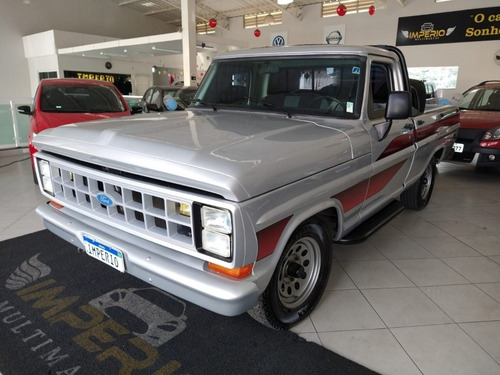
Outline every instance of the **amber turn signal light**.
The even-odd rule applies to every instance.
[[[48,203],[50,203],[50,205],[57,209],[60,209],[64,207],[64,206],[52,200]]]
[[[250,264],[243,267],[230,269],[213,263],[208,263],[208,268],[213,271],[240,279],[244,278],[251,274],[253,269],[253,264]]]

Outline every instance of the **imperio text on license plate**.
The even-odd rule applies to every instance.
[[[111,248],[111,247],[86,236],[83,237],[86,253],[90,256],[120,271],[125,273],[125,266],[124,262],[123,253],[119,250]]]

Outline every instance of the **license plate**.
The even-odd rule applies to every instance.
[[[453,147],[454,151],[454,152],[458,153],[462,153],[464,149],[464,144],[458,143],[454,143]]]
[[[124,262],[123,253],[119,250],[111,248],[111,247],[86,236],[83,237],[85,248],[86,253],[90,256],[120,271],[125,273],[125,266]]]

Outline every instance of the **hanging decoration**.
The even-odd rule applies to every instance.
[[[254,36],[256,37],[260,37],[261,33],[262,32],[258,29],[255,29],[254,32]]]
[[[337,8],[337,13],[339,16],[343,16],[347,13],[347,9],[345,5],[344,4],[340,4]]]
[[[210,20],[209,18],[208,24],[211,28],[215,28],[217,25],[217,20],[215,18],[211,18]]]
[[[368,12],[370,16],[375,14],[375,6],[373,5],[372,4],[369,8]]]

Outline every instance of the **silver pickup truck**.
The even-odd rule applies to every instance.
[[[224,53],[213,60],[188,110],[69,125],[43,131],[35,138],[37,175],[41,192],[51,201],[36,208],[46,227],[82,251],[119,271],[131,274],[165,291],[223,315],[234,316],[248,311],[254,318],[271,327],[285,329],[299,322],[311,312],[322,296],[330,272],[333,244],[361,241],[405,207],[418,210],[425,207],[431,196],[438,162],[450,153],[458,127],[458,111],[453,105],[425,111],[425,90],[422,82],[408,80],[403,54],[391,46],[367,47],[316,45],[257,49]]]

